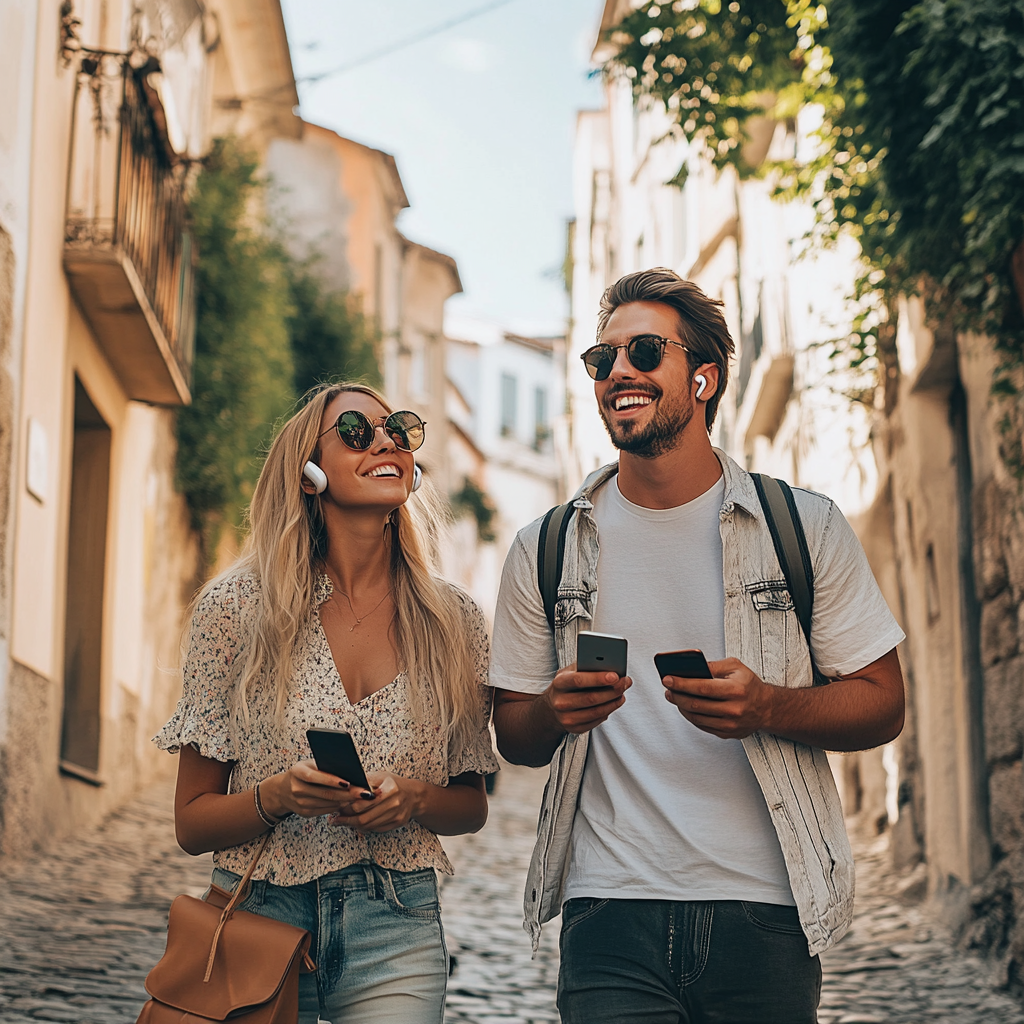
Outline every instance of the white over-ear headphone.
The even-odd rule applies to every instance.
[[[321,468],[311,461],[307,461],[303,469],[303,474],[313,485],[317,494],[321,494],[326,488],[328,484],[327,476]]]
[[[707,380],[705,376],[701,374],[696,374],[694,380],[700,383],[696,392],[696,398],[700,398],[707,385]]]

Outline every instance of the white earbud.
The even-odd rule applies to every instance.
[[[423,475],[421,467],[419,465],[414,463],[413,476],[411,492],[416,492],[420,487],[422,483]]]
[[[321,494],[326,489],[328,482],[327,476],[321,468],[311,461],[307,461],[303,469],[303,474],[313,485],[317,494]]]
[[[696,398],[700,398],[707,385],[707,381],[704,375],[698,373],[694,378],[694,380],[700,383],[696,392]]]

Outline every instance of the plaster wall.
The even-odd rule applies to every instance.
[[[24,307],[29,247],[29,209],[31,190],[31,149],[37,19],[37,4],[31,0],[0,0],[0,37],[7,42],[9,52],[0,69],[0,94],[6,98],[0,110],[0,788],[5,774],[6,744],[10,726],[8,710],[13,573],[12,545],[16,518],[15,496],[16,462],[22,439],[18,429]]]
[[[446,495],[459,486],[450,466],[446,404],[446,340],[444,334],[444,308],[446,299],[462,290],[454,260],[423,246],[406,241],[402,277],[402,351],[398,360],[398,390],[390,400],[418,412],[428,424],[428,435],[419,460],[441,494]]]
[[[0,146],[15,146],[15,159],[0,161],[0,395],[14,399],[0,401],[0,488],[12,497],[10,512],[0,518],[0,554],[4,555],[0,585],[0,730],[0,852],[21,856],[98,818],[127,799],[136,787],[175,765],[148,742],[170,713],[180,692],[179,645],[182,612],[197,585],[198,551],[183,498],[174,490],[174,412],[130,401],[71,294],[63,267],[65,200],[75,71],[60,64],[57,6],[16,5],[35,20],[17,22],[6,4],[0,6],[0,26],[23,32],[22,68],[6,66],[0,74],[19,78],[10,91],[18,100],[0,112]],[[99,764],[94,772],[61,768],[65,637],[76,378],[110,431],[110,445],[99,662]],[[75,4],[80,38],[88,45],[119,49],[128,43],[129,5],[89,0]],[[29,485],[28,435],[37,440]],[[5,452],[10,452],[10,491],[6,479]],[[3,616],[13,608],[9,633]]]
[[[492,621],[501,568],[518,530],[567,497],[564,464],[558,437],[564,433],[565,384],[562,339],[519,339],[494,326],[467,322],[457,324],[462,333],[474,336],[448,342],[447,375],[457,393],[449,402],[453,486],[457,488],[463,476],[469,476],[485,493],[496,511],[492,526],[497,539],[484,544],[473,538],[472,572],[464,573],[468,588]],[[517,404],[514,428],[510,432],[502,433],[502,376],[516,379]],[[546,391],[551,437],[535,447],[534,394],[539,387]],[[466,519],[458,521],[454,535],[468,539]],[[455,556],[450,564],[465,569],[465,560]],[[475,477],[472,472],[474,457],[480,460]],[[476,454],[471,458],[466,439]],[[459,440],[463,429],[469,437]],[[455,322],[448,327],[454,334]]]
[[[306,124],[301,140],[280,137],[272,140],[267,150],[266,170],[271,186],[268,203],[272,215],[285,234],[294,253],[300,258],[314,258],[318,274],[334,289],[348,290],[352,285],[349,261],[348,222],[353,210],[352,200],[342,190],[340,153],[330,134],[316,126]]]

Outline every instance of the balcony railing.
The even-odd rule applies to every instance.
[[[170,406],[189,402],[194,335],[193,254],[187,219],[186,190],[188,164],[177,159],[161,129],[163,112],[154,94],[127,61],[119,61],[120,74],[104,79],[105,58],[83,60],[76,93],[72,130],[64,262],[75,297],[129,398]]]

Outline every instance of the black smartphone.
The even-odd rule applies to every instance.
[[[655,654],[654,661],[660,677],[671,676],[679,678],[712,678],[712,674],[702,650],[696,649],[685,650]]]
[[[621,677],[626,675],[627,665],[627,641],[624,637],[588,631],[580,631],[577,637],[577,671],[595,672],[602,671],[613,671]]]
[[[307,730],[306,735],[318,770],[339,777],[354,787],[361,788],[372,793],[352,737],[348,732],[336,730],[314,728]]]

